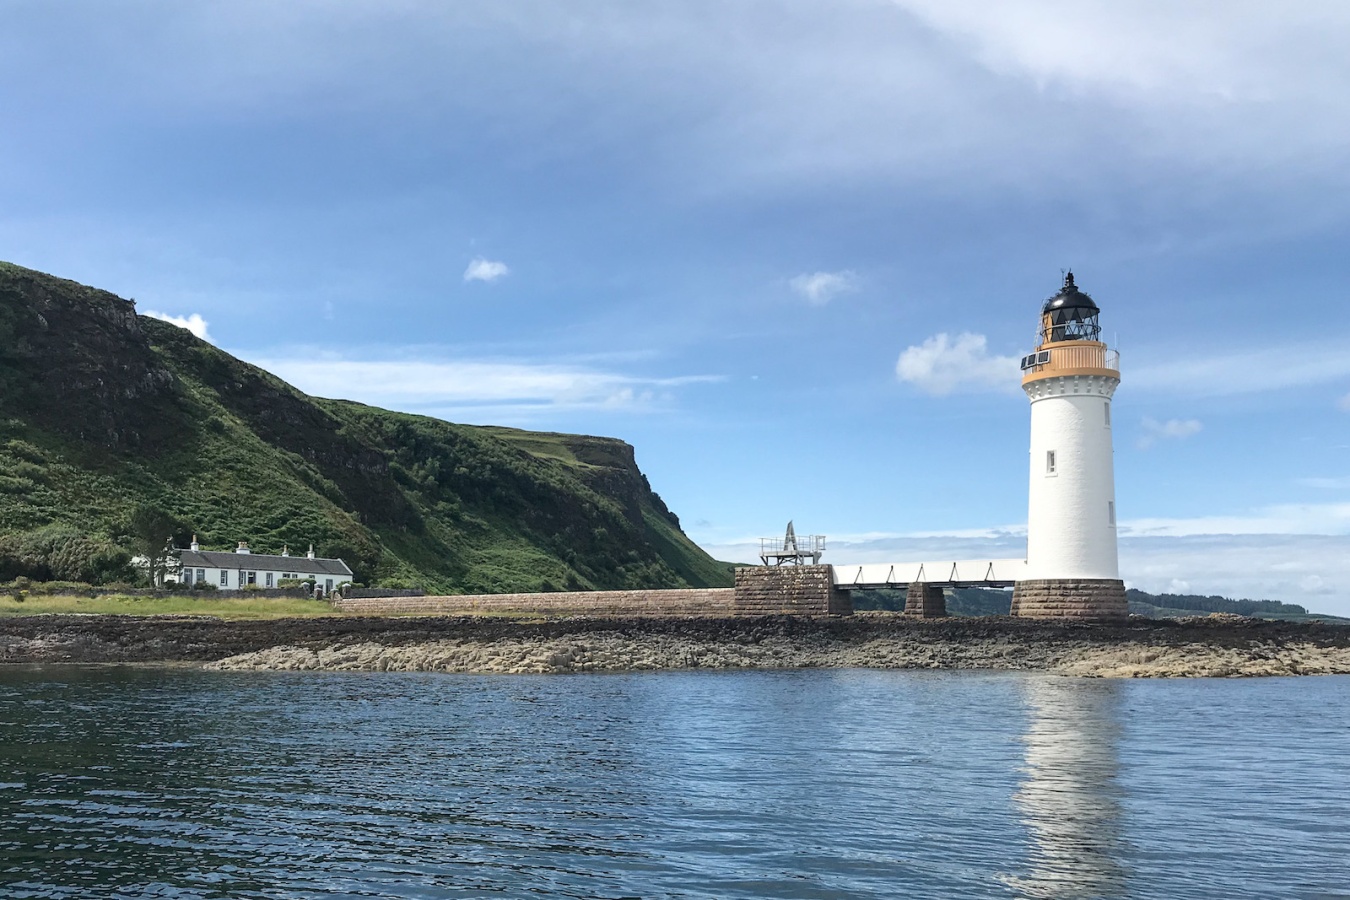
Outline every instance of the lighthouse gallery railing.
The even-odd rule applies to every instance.
[[[1119,371],[1119,352],[1101,345],[1064,343],[1050,346],[1040,352],[1050,352],[1050,359],[1045,363],[1029,367],[1029,371],[1080,369],[1103,369]]]

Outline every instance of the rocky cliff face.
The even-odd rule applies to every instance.
[[[440,592],[703,586],[730,584],[730,573],[690,542],[635,464],[632,446],[611,439],[464,426],[337,401],[318,400],[168,323],[137,316],[132,302],[102,291],[11,265],[0,263],[0,534],[59,524],[124,540],[124,520],[136,502],[154,501],[192,527],[207,547],[226,549],[241,539],[263,552],[315,543],[320,553],[348,559],[362,580],[417,584]]]
[[[108,293],[6,264],[0,264],[0,365],[5,370],[0,382],[0,403],[70,437],[107,447],[139,447],[165,437],[164,429],[157,426],[155,413],[173,397],[174,375],[154,355],[132,303]]]

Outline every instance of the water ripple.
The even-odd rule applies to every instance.
[[[1348,896],[1346,813],[1350,780],[1340,762],[1350,724],[1350,678],[1125,683],[1012,673],[812,671],[530,677],[364,674],[223,674],[177,670],[47,669],[0,672],[0,883],[5,897],[426,897],[727,898]]]

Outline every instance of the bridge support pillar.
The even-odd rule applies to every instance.
[[[1114,579],[1036,579],[1015,582],[1011,611],[1013,616],[1084,621],[1124,621],[1129,614],[1123,581]]]
[[[913,582],[908,585],[906,598],[905,615],[921,618],[933,618],[946,617],[945,596],[941,587],[923,582]]]

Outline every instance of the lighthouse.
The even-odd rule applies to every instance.
[[[1111,402],[1120,381],[1118,353],[1101,340],[1100,309],[1089,295],[1079,290],[1070,271],[1060,291],[1043,303],[1035,351],[1022,358],[1022,386],[1031,404],[1029,503],[1026,578],[1015,583],[1012,613],[1021,616],[1091,620],[1124,619],[1128,614],[1123,582],[1119,579],[1117,549],[1117,511],[1115,502]]]

